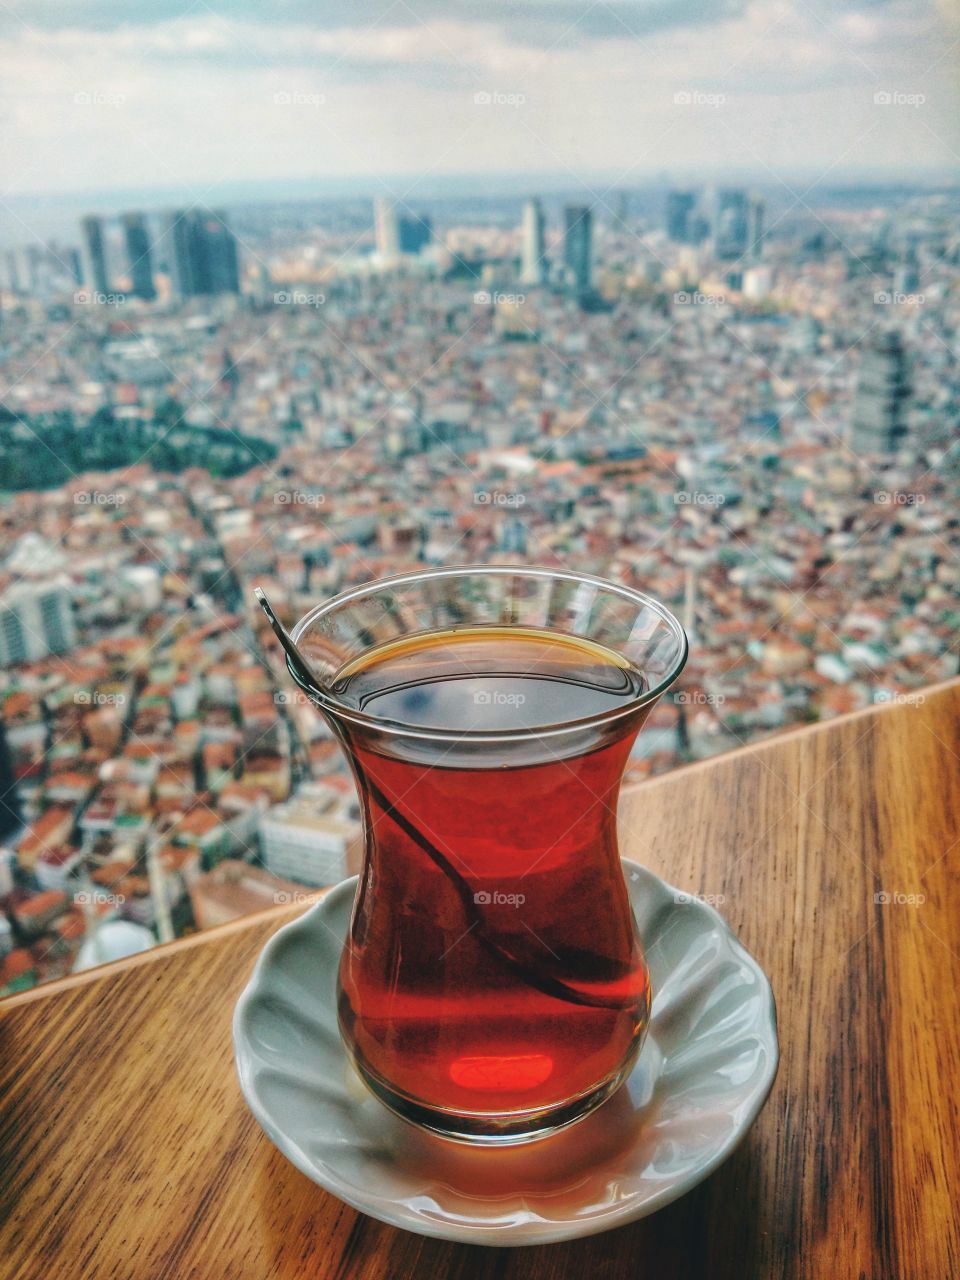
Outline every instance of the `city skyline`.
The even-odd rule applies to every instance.
[[[568,174],[431,175],[412,186],[399,175],[269,183],[253,180],[216,188],[185,184],[171,188],[112,189],[0,197],[0,250],[56,241],[78,242],[77,227],[84,217],[94,216],[111,222],[132,209],[154,218],[187,207],[226,209],[231,216],[257,210],[314,208],[332,211],[345,205],[374,206],[381,199],[412,212],[422,208],[462,210],[473,204],[478,212],[467,221],[482,221],[491,202],[516,205],[518,221],[529,199],[557,203],[584,203],[594,206],[599,217],[615,217],[614,205],[623,196],[642,201],[662,200],[670,190],[710,191],[742,186],[789,211],[816,215],[845,198],[859,202],[872,197],[879,208],[892,198],[941,193],[949,196],[960,190],[960,171],[895,176],[868,172],[838,178],[835,172],[812,174],[792,170],[776,177],[753,170],[725,170],[721,175],[706,168],[699,172],[667,171],[619,187],[611,174],[581,173],[576,181]]]

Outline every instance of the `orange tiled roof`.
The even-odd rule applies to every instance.
[[[62,826],[73,819],[74,813],[73,809],[55,805],[48,809],[32,822],[18,848],[20,852],[28,852],[56,842],[55,837]]]
[[[24,691],[17,691],[8,696],[4,702],[2,710],[4,720],[9,721],[19,718],[24,718],[31,713],[39,716],[39,708],[33,695]]]
[[[15,913],[19,919],[29,919],[43,916],[58,906],[67,902],[67,895],[61,891],[55,890],[49,890],[34,895],[21,902],[15,909]]]
[[[86,926],[82,913],[76,910],[71,910],[58,918],[53,925],[54,930],[64,939],[68,941],[75,941],[85,936]]]
[[[4,986],[36,968],[36,963],[30,951],[24,948],[16,948],[7,954],[0,962],[0,987]]]
[[[96,884],[107,887],[116,885],[131,872],[135,864],[129,860],[115,860],[106,863],[92,872],[90,878]]]
[[[175,828],[176,834],[195,835],[201,836],[207,834],[221,824],[221,818],[214,812],[207,809],[198,808],[185,815]]]

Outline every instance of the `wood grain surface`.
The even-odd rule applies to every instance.
[[[647,1220],[589,1240],[517,1250],[450,1245],[389,1228],[352,1210],[308,1181],[273,1148],[244,1107],[234,1075],[229,1029],[233,1005],[267,936],[297,911],[286,908],[0,1003],[0,1274],[7,1280],[249,1280],[301,1277],[365,1280],[478,1277],[484,1280],[729,1277],[739,1280],[956,1280],[960,1275],[959,1167],[960,935],[956,919],[960,848],[960,683],[954,681],[913,704],[896,704],[783,736],[635,787],[622,796],[623,850],[682,888],[723,898],[722,911],[771,976],[778,1002],[782,1051],[780,1074],[766,1109],[734,1156],[694,1192]]]

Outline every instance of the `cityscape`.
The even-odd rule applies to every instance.
[[[955,186],[841,183],[799,208],[772,185],[704,182],[606,190],[447,197],[408,203],[386,197],[88,212],[70,237],[9,247],[0,270],[0,723],[0,994],[13,991],[310,893],[358,871],[362,834],[355,786],[329,729],[292,683],[252,590],[262,584],[286,624],[348,586],[424,566],[478,562],[572,567],[652,592],[676,610],[692,640],[689,666],[641,731],[626,776],[633,782],[793,727],[886,701],[923,702],[923,688],[957,673],[959,617],[960,219]]]

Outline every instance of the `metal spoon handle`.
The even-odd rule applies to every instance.
[[[314,686],[316,682],[305,660],[300,653],[296,645],[277,617],[261,588],[255,587],[254,593],[286,655],[293,672],[302,684],[309,688]]]

